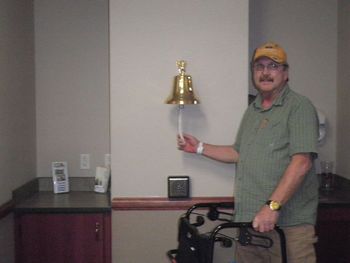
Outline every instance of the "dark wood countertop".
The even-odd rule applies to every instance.
[[[36,181],[28,183],[25,191],[22,190],[15,194],[21,198],[14,198],[15,202],[14,209],[15,213],[82,213],[109,212],[113,209],[120,210],[140,210],[149,209],[153,210],[184,209],[190,207],[195,202],[203,202],[202,198],[193,198],[186,200],[180,200],[174,201],[167,198],[136,198],[115,198],[111,201],[110,193],[104,194],[96,193],[92,191],[72,191],[68,193],[60,194],[55,194],[51,191],[39,191],[38,186]],[[319,208],[344,207],[350,208],[350,180],[339,176],[335,176],[335,190],[328,192],[320,191]],[[205,197],[206,202],[218,202],[217,198]],[[220,198],[220,201],[234,201],[233,197]],[[161,206],[158,204],[161,200]],[[27,189],[31,189],[29,192]]]
[[[102,194],[89,191],[74,191],[67,193],[55,194],[50,191],[39,191],[15,205],[14,212],[17,213],[92,213],[111,212],[110,194]]]
[[[350,180],[347,179],[343,177],[336,175],[335,174],[334,186],[334,190],[330,191],[324,191],[320,190],[319,201],[319,206],[322,207],[350,207]]]

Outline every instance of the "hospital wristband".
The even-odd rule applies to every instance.
[[[198,146],[197,147],[196,152],[198,155],[202,155],[204,150],[203,142],[199,142]]]

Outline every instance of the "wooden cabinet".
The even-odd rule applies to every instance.
[[[20,213],[15,215],[16,259],[16,263],[107,263],[111,263],[111,250],[110,246],[111,240],[110,213]]]
[[[320,263],[328,263],[332,262],[337,263],[350,263],[350,207],[333,206],[325,207],[320,206],[318,213],[318,218],[316,227],[316,231],[318,236],[318,243],[316,244],[317,262]]]

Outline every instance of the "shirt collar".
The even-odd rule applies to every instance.
[[[272,107],[275,106],[282,106],[284,102],[285,98],[289,92],[290,90],[289,86],[287,83],[283,88],[281,92],[278,96],[274,101],[272,105]],[[253,103],[254,107],[258,109],[262,109],[262,98],[260,94],[261,93],[259,93]]]

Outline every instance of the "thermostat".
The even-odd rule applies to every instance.
[[[168,197],[171,198],[189,198],[190,186],[190,180],[189,176],[169,176],[168,179]]]

